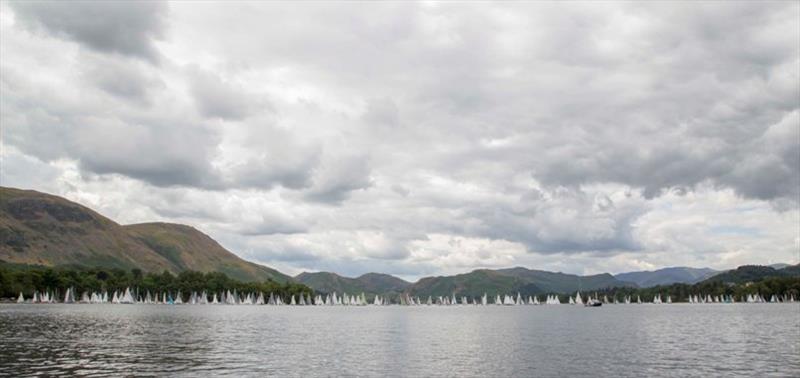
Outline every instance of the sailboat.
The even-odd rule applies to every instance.
[[[575,304],[579,304],[578,305],[584,304],[584,302],[579,292],[576,292],[575,300]]]
[[[17,300],[17,303],[24,303],[24,297],[22,292],[21,291]]]
[[[662,304],[662,302],[660,294],[656,294],[658,295],[655,295],[653,300],[653,304]]]

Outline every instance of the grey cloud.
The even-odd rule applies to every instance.
[[[156,89],[164,89],[166,84],[139,62],[121,59],[117,57],[98,57],[90,58],[83,72],[84,79],[106,93],[121,99],[135,102],[144,105],[150,105],[150,93]]]
[[[647,212],[647,205],[637,199],[627,199],[616,204],[606,195],[601,193],[593,195],[584,191],[561,188],[546,192],[543,196],[539,190],[535,196],[523,195],[520,199],[520,203],[511,208],[498,204],[491,206],[475,208],[465,214],[468,219],[476,219],[478,222],[463,222],[469,225],[464,231],[475,235],[497,239],[521,242],[527,246],[530,251],[543,254],[554,253],[594,252],[615,253],[622,251],[636,251],[642,248],[633,235],[632,224],[641,216]]]
[[[362,190],[366,189],[372,186],[369,163],[368,158],[361,156],[345,156],[339,157],[334,157],[327,160],[326,164],[321,167],[315,174],[313,186],[304,194],[305,198],[312,201],[338,205],[347,200],[353,191]]]
[[[163,37],[165,28],[164,19],[167,12],[167,4],[159,1],[113,1],[17,1],[10,3],[16,15],[23,25],[34,30],[43,30],[57,37],[76,41],[94,50],[138,57],[154,62],[159,61],[159,54],[153,41]]]
[[[240,120],[246,118],[254,109],[255,105],[252,100],[252,96],[248,96],[241,87],[223,81],[215,74],[196,69],[191,74],[191,94],[200,113],[205,117],[232,120]]]
[[[395,102],[389,99],[375,99],[377,100],[372,100],[367,103],[367,109],[363,117],[365,122],[366,122],[373,127],[396,127],[399,122],[399,110]]]
[[[173,186],[218,187],[220,183],[210,162],[213,156],[216,143],[214,133],[179,122],[169,124],[158,121],[151,123],[119,123],[114,119],[104,122],[88,122],[78,127],[72,140],[72,153],[79,158],[82,169],[99,174],[119,174],[142,180],[157,186]],[[194,128],[194,132],[186,132],[189,128]]]
[[[137,107],[116,106],[113,112],[103,111],[111,105],[102,99],[94,99],[87,95],[80,103],[58,93],[43,91],[38,83],[26,79],[17,71],[4,68],[1,84],[3,110],[4,142],[16,146],[25,153],[47,162],[64,158],[75,160],[84,173],[100,175],[117,174],[140,180],[161,187],[181,186],[215,190],[238,188],[270,189],[278,185],[293,189],[309,188],[314,170],[319,164],[319,148],[315,145],[303,145],[294,136],[271,126],[251,125],[256,130],[249,146],[256,153],[220,167],[213,164],[219,153],[219,146],[222,141],[221,131],[203,120],[185,116],[168,109],[173,103],[160,103],[143,111]],[[110,60],[121,67],[108,68],[114,72],[141,68]],[[346,189],[329,187],[331,193]],[[124,79],[134,81],[140,79],[133,75]],[[109,61],[100,59],[92,64],[99,64]],[[95,77],[100,86],[107,83]]]
[[[318,165],[318,155],[314,152],[305,153],[299,151],[296,155],[290,156],[284,160],[278,155],[267,154],[258,158],[251,159],[231,167],[226,175],[227,186],[234,187],[268,189],[279,185],[292,189],[301,189],[310,187],[314,168]]]
[[[38,84],[24,79],[16,72],[4,70],[2,86],[3,124],[6,137],[4,142],[15,146],[25,153],[47,161],[66,159],[77,161],[82,170],[89,174],[118,174],[145,181],[157,186],[173,186],[220,187],[220,181],[217,173],[211,164],[216,152],[219,136],[216,131],[204,125],[169,115],[153,114],[164,107],[151,109],[147,112],[120,107],[114,112],[101,111],[107,104],[87,96],[78,103],[64,94],[42,91]],[[14,117],[13,114],[25,114],[25,117]]]
[[[280,234],[296,234],[308,232],[308,227],[300,222],[299,221],[278,215],[272,214],[263,214],[260,222],[253,224],[248,224],[239,230],[241,234],[249,236],[256,236]]]
[[[412,192],[408,188],[402,185],[401,185],[396,184],[391,186],[392,191],[403,197],[407,197]]]

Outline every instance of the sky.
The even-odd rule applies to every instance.
[[[236,255],[295,275],[303,271],[333,271],[350,277],[377,270],[409,279],[512,266],[585,274],[687,266],[726,269],[745,264],[800,263],[800,2],[620,3],[336,2],[4,2],[0,3],[0,185],[50,192],[84,204],[122,224],[156,221],[187,223],[207,233]]]

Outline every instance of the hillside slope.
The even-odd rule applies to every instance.
[[[737,284],[751,282],[757,282],[770,277],[800,277],[800,265],[788,266],[781,269],[775,269],[769,266],[751,265],[744,265],[732,270],[724,272],[709,278],[702,282],[721,282],[731,284]]]
[[[53,266],[100,267],[127,269],[138,268],[147,271],[158,271],[167,270],[174,273],[189,269],[207,272],[218,271],[240,280],[255,281],[270,279],[284,283],[289,277],[275,270],[245,261],[225,249],[208,236],[193,228],[181,225],[158,223],[122,226],[84,206],[59,197],[34,191],[0,187],[0,262]]]
[[[296,281],[306,285],[317,291],[325,293],[333,293],[331,292],[357,294],[364,293],[370,295],[379,294],[383,295],[400,293],[406,288],[411,285],[411,283],[390,275],[375,273],[368,273],[355,278],[344,277],[334,273],[326,272],[304,272],[294,277]]]
[[[449,295],[454,294],[476,297],[485,293],[489,295],[519,293],[523,295],[536,295],[548,293],[569,293],[578,290],[587,291],[613,287],[631,286],[635,285],[617,280],[609,274],[603,274],[587,276],[580,276],[568,274],[526,269],[521,267],[493,270],[483,269],[453,276],[427,277],[420,280],[406,290],[412,295],[425,296]]]
[[[178,270],[191,270],[205,272],[215,271],[224,273],[230,277],[245,281],[262,280],[269,278],[279,282],[286,282],[290,277],[274,269],[247,261],[240,258],[227,250],[207,235],[190,226],[178,224],[164,223],[144,223],[122,226],[129,234],[167,260]]]
[[[617,280],[634,283],[643,288],[661,285],[669,285],[675,283],[680,283],[693,284],[704,280],[714,275],[719,273],[719,271],[707,268],[671,267],[650,271],[642,271],[622,273],[614,276]]]

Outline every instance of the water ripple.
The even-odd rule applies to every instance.
[[[461,376],[661,376],[669,377],[746,376],[800,376],[800,304],[703,306],[677,305],[646,305],[606,306],[595,309],[571,306],[505,307],[374,307],[352,308],[322,307],[71,305],[28,305],[0,304],[0,376],[118,376],[122,375],[169,376],[412,376],[442,377]]]

